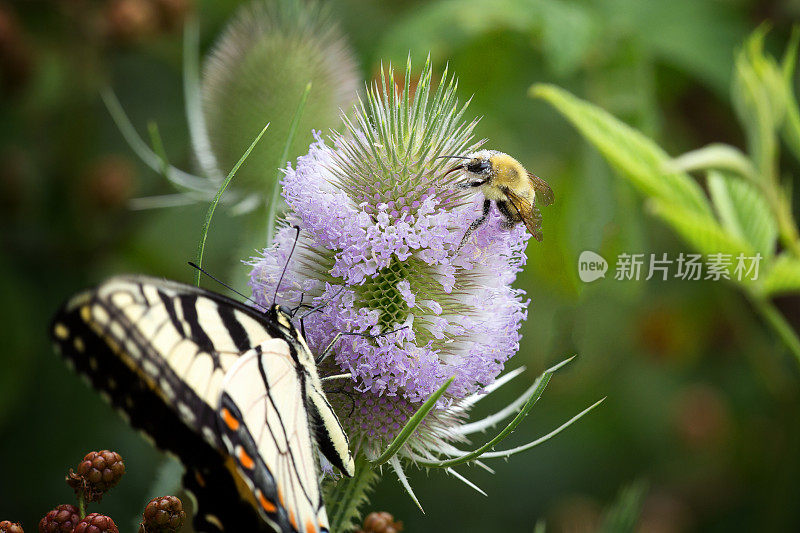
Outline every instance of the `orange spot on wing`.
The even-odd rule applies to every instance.
[[[239,429],[240,424],[238,420],[232,414],[227,408],[222,408],[222,416],[223,420],[228,427],[231,431],[235,431]]]
[[[259,503],[264,510],[268,513],[275,513],[276,509],[275,505],[264,497],[263,493],[259,490],[257,492],[257,496]]]
[[[292,509],[289,509],[289,520],[291,524],[294,528],[295,530],[299,530],[299,528],[297,524],[295,515]]]
[[[241,448],[239,448],[238,457],[241,465],[248,470],[252,470],[254,467],[254,460]]]
[[[281,505],[281,506],[286,507],[281,489],[278,487],[277,489],[278,499]]]
[[[314,524],[309,520],[306,523],[306,533],[316,533],[319,531],[318,530]]]

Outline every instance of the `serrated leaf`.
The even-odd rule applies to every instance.
[[[774,254],[778,231],[778,227],[766,200],[757,188],[750,183],[741,179],[737,179],[714,170],[708,172],[708,185],[712,200],[725,230],[749,243],[756,252],[760,252],[766,259]]]
[[[528,91],[531,96],[544,99],[566,117],[601,153],[609,163],[646,195],[659,201],[680,206],[683,210],[695,213],[695,217],[713,218],[710,206],[699,185],[686,173],[671,169],[668,164],[671,158],[653,141],[637,130],[625,124],[601,108],[580,99],[566,91],[555,86],[544,84],[536,84]]]
[[[728,232],[715,220],[702,215],[699,216],[694,212],[677,205],[656,200],[652,200],[649,206],[652,212],[664,220],[678,234],[697,251],[706,254],[728,254],[734,257],[741,253],[747,256],[751,256],[755,253],[751,246],[741,238]]]
[[[763,283],[762,288],[766,296],[772,296],[785,293],[800,292],[800,259],[784,253],[781,254],[772,262],[763,278]]]

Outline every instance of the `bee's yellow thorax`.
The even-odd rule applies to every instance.
[[[515,159],[508,155],[503,153],[492,155],[490,161],[493,172],[493,180],[495,186],[503,186],[511,188],[519,187],[526,172],[523,166]]]

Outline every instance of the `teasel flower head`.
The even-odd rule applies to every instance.
[[[282,0],[269,2],[260,0],[240,9],[234,16],[205,62],[202,83],[203,113],[208,133],[209,153],[197,153],[200,161],[213,166],[218,174],[227,173],[240,158],[255,136],[267,122],[271,123],[269,132],[254,149],[237,175],[236,186],[251,190],[263,197],[265,192],[272,191],[271,182],[275,177],[294,112],[307,83],[313,84],[289,153],[293,156],[299,155],[311,141],[311,128],[328,128],[337,124],[340,107],[349,107],[355,97],[359,78],[353,55],[328,10],[321,3],[305,0]]]
[[[101,92],[107,108],[131,147],[150,168],[162,174],[178,189],[179,193],[133,199],[131,206],[137,209],[172,206],[212,200],[233,168],[238,169],[223,202],[233,206],[232,214],[250,213],[263,206],[270,197],[285,158],[292,159],[305,152],[312,139],[312,128],[326,130],[338,124],[339,111],[352,105],[361,79],[353,52],[328,6],[319,0],[254,0],[236,10],[200,68],[198,22],[190,17],[184,31],[184,84],[185,104],[192,145],[199,172],[193,173],[171,166],[165,154],[160,152],[161,140],[152,129],[150,144],[140,138],[111,90]],[[259,134],[268,123],[270,127],[263,135]],[[238,167],[246,152],[246,160]]]
[[[346,336],[336,343],[324,372],[353,374],[341,397],[341,409],[354,402],[352,417],[345,417],[350,434],[364,437],[363,447],[380,446],[392,438],[407,416],[452,376],[456,377],[438,406],[443,408],[491,383],[518,348],[520,323],[526,316],[527,303],[522,292],[510,286],[525,261],[524,248],[528,237],[523,229],[502,230],[498,212],[456,253],[466,227],[478,216],[482,198],[456,187],[458,176],[444,174],[453,161],[439,156],[462,155],[477,148],[472,134],[476,122],[464,120],[466,105],[458,105],[455,79],[444,76],[435,92],[431,90],[432,68],[427,64],[412,95],[409,64],[403,89],[375,83],[356,107],[354,119],[344,118],[345,130],[326,141],[318,134],[308,154],[299,158],[296,167],[287,168],[282,191],[289,208],[274,245],[252,263],[251,286],[257,302],[266,305],[272,300],[278,279],[289,261],[276,301],[290,305],[303,302],[323,308],[303,319],[308,343],[319,353],[341,332],[373,335],[396,330],[380,337]],[[294,255],[290,258],[296,235],[293,225],[301,229]]]
[[[541,392],[549,377],[547,373],[524,395],[493,418],[467,424],[470,406],[521,371],[497,379],[507,361],[518,351],[521,325],[530,304],[522,291],[511,286],[524,264],[528,235],[522,226],[503,229],[501,216],[493,207],[488,219],[460,246],[467,227],[481,215],[482,195],[457,187],[459,176],[451,171],[453,160],[444,156],[463,156],[479,147],[472,134],[477,121],[465,118],[467,106],[456,99],[457,81],[444,72],[437,87],[432,87],[432,69],[428,60],[412,92],[410,60],[397,87],[392,69],[369,88],[351,115],[343,115],[344,130],[325,139],[318,134],[308,153],[284,171],[283,195],[288,207],[272,245],[251,261],[250,284],[255,302],[266,307],[274,302],[297,308],[309,346],[316,355],[327,355],[318,366],[330,399],[357,453],[375,465],[389,462],[413,498],[400,459],[409,460],[421,466],[442,468],[469,483],[449,467],[486,456],[487,448],[471,454],[454,446],[467,443],[467,436],[531,406],[530,399]],[[510,430],[488,445],[492,449]]]

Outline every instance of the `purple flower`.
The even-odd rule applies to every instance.
[[[317,132],[308,153],[284,171],[283,194],[288,208],[272,245],[251,262],[250,285],[257,303],[269,306],[285,266],[286,272],[277,293],[277,302],[291,306],[303,303],[320,308],[304,318],[306,340],[313,351],[320,354],[339,333],[369,334],[373,336],[343,335],[320,370],[322,376],[349,373],[352,379],[329,395],[353,440],[373,454],[386,445],[420,405],[450,377],[456,378],[425,424],[430,431],[418,431],[416,445],[427,439],[456,437],[446,430],[461,420],[460,402],[493,382],[519,347],[521,321],[526,318],[528,301],[522,291],[511,286],[525,262],[524,247],[529,236],[522,226],[502,230],[500,214],[493,209],[488,219],[456,253],[466,229],[481,213],[482,195],[456,188],[458,173],[444,174],[451,161],[437,156],[466,154],[478,146],[471,139],[475,123],[462,120],[465,109],[455,98],[456,81],[445,76],[434,94],[430,94],[431,68],[425,67],[413,96],[407,85],[401,96],[376,84],[356,108],[354,121],[344,118],[346,130],[325,141]],[[296,232],[291,225],[301,229],[297,245],[291,258]]]

